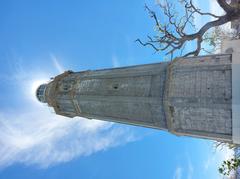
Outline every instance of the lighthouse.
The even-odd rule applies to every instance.
[[[49,83],[40,85],[36,92],[37,99],[42,103],[46,103],[53,108],[56,114],[72,118],[79,116],[91,119],[95,119],[140,126],[158,129],[168,131],[179,136],[189,136],[216,140],[224,142],[237,143],[240,141],[233,140],[232,111],[232,58],[231,54],[219,54],[206,56],[182,58],[178,58],[170,62],[166,62],[125,67],[97,70],[90,70],[78,72],[68,71],[55,77]]]

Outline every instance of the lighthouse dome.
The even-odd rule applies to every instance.
[[[46,103],[45,95],[45,91],[47,86],[46,84],[43,84],[39,86],[36,91],[36,96],[38,100],[39,101],[43,103]]]

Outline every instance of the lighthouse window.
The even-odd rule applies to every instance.
[[[118,84],[114,84],[113,87],[114,89],[118,89]]]
[[[62,86],[62,90],[65,91],[66,91],[70,90],[71,86],[70,84],[63,84]]]

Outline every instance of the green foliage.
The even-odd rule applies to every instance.
[[[233,172],[237,170],[240,166],[240,152],[235,152],[234,157],[230,158],[232,159],[224,160],[218,169],[219,173],[223,175],[228,176]],[[214,146],[217,150],[217,148],[221,150],[225,147],[226,147],[235,151],[239,151],[240,149],[240,145],[231,143],[219,142],[215,142]]]
[[[233,171],[236,171],[239,166],[240,168],[240,158],[231,158],[231,159],[223,161],[223,162],[219,168],[218,171],[219,169],[219,173],[220,173],[227,176],[231,174],[230,173]]]

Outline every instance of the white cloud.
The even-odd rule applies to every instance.
[[[210,13],[220,16],[225,14],[225,12],[219,5],[216,0],[209,0],[210,2]],[[231,22],[227,23],[221,26],[222,29],[226,31],[230,31],[229,30],[231,31],[231,23],[229,23]],[[212,17],[212,20],[216,19]]]
[[[207,159],[204,164],[204,169],[205,171],[208,170],[212,169],[212,167],[215,167],[217,163],[217,167],[218,165],[219,167],[222,162],[223,161],[229,159],[234,156],[234,151],[225,146],[220,147],[222,148],[217,148],[216,150],[209,154],[208,158]]]
[[[174,174],[173,179],[181,179],[182,177],[183,170],[182,167],[178,166],[175,170]]]
[[[115,56],[117,55],[113,55],[112,58],[112,66],[115,67],[119,67],[120,65],[120,63],[117,57]]]
[[[134,138],[130,131],[125,128],[117,127],[110,123],[94,120],[89,120],[81,118],[68,119],[64,117],[58,116],[48,111],[47,106],[43,106],[42,108],[31,108],[32,112],[20,114],[8,115],[1,114],[0,121],[0,142],[1,146],[0,151],[0,167],[4,167],[16,163],[23,163],[27,165],[36,164],[42,167],[47,167],[61,162],[65,162],[80,156],[85,156],[101,150],[105,150],[111,147],[132,141]]]
[[[55,55],[51,53],[50,56],[55,68],[57,69],[59,73],[63,73],[65,71],[63,67],[61,66],[63,65],[60,65],[59,61]]]
[[[121,127],[112,123],[94,120],[90,120],[78,117],[72,119],[56,115],[47,105],[39,103],[36,99],[34,93],[38,83],[46,80],[46,76],[50,77],[51,74],[38,73],[32,69],[27,71],[27,76],[24,68],[14,70],[14,78],[16,83],[21,90],[18,91],[19,95],[23,95],[23,99],[21,109],[10,109],[7,111],[0,111],[0,169],[16,163],[21,163],[27,165],[36,165],[40,167],[46,167],[70,160],[82,156],[86,156],[99,151],[106,150],[112,147],[132,141],[136,139],[133,133],[126,127]],[[61,65],[57,62],[54,66],[60,70]],[[20,72],[17,75],[15,72]]]
[[[220,16],[224,14],[225,12],[224,11],[219,5],[216,0],[209,0],[210,9],[210,13]],[[214,20],[213,16],[212,19],[213,20]]]
[[[188,179],[192,179],[192,177],[194,170],[192,163],[192,162],[189,155],[187,155],[187,162],[188,160],[187,169],[187,177]]]

